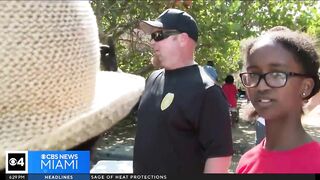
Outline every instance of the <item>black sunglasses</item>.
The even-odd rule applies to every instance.
[[[175,30],[161,30],[163,31],[158,31],[151,34],[151,39],[152,39],[157,42],[167,38],[172,35],[180,34],[182,32]]]

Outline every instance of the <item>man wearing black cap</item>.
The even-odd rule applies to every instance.
[[[217,173],[227,173],[233,151],[232,146],[231,130],[228,109],[228,104],[221,90],[205,72],[203,68],[196,64],[194,60],[194,54],[198,38],[198,29],[195,20],[187,13],[183,11],[175,9],[168,9],[161,14],[155,21],[141,21],[139,25],[144,32],[151,34],[151,44],[160,67],[164,68],[152,73],[147,80],[145,90],[140,102],[138,112],[138,124],[136,137],[135,141],[133,167],[134,173],[145,174],[153,173],[182,174]]]

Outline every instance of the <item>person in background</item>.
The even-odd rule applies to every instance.
[[[265,119],[263,117],[259,116],[255,109],[254,108],[251,103],[249,104],[248,104],[243,108],[245,113],[244,113],[246,117],[243,119],[246,119],[250,121],[250,122],[254,122],[255,126],[255,131],[256,131],[255,135],[256,141],[255,143],[256,145],[260,143],[265,137]]]
[[[213,61],[207,61],[207,63],[204,67],[205,72],[217,83],[218,78],[218,74],[215,68],[214,67]]]
[[[157,63],[162,69],[154,71],[147,79],[145,90],[141,98],[138,110],[138,118],[137,129],[134,148],[133,167],[134,173],[141,174],[176,174],[181,175],[190,174],[213,173],[227,173],[231,162],[231,156],[233,152],[231,130],[228,111],[228,104],[221,90],[195,61],[194,56],[198,38],[198,30],[196,22],[192,16],[185,12],[177,9],[167,9],[154,21],[143,21],[139,24],[141,29],[145,32],[151,34],[151,45],[157,58]]]
[[[307,35],[297,31],[293,31],[285,27],[275,27],[256,38],[249,39],[244,45],[243,51],[245,62],[246,71],[240,74],[242,83],[246,88],[249,97],[258,115],[265,118],[265,126],[266,138],[259,144],[244,154],[240,160],[236,172],[239,173],[296,173],[320,173],[320,143],[316,141],[304,130],[301,120],[304,101],[315,95],[319,90],[320,86],[320,82],[318,74],[319,64],[319,57],[312,39]]]
[[[229,105],[229,109],[231,122],[232,126],[235,126],[235,123],[238,123],[239,120],[237,106],[237,96],[238,92],[237,88],[234,84],[234,77],[231,75],[227,75],[225,79],[225,83],[223,84],[222,89],[228,101]]]
[[[260,143],[265,137],[265,119],[262,117],[258,117],[256,120],[255,126],[256,132],[256,145]]]
[[[100,44],[100,55],[101,53],[100,60],[102,70],[109,71],[118,71],[118,66],[117,62],[115,46],[112,36],[109,36],[107,40],[107,45]]]

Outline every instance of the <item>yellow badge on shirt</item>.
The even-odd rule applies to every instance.
[[[163,111],[169,107],[173,101],[174,97],[174,94],[172,93],[167,93],[163,99],[161,103],[161,110]]]

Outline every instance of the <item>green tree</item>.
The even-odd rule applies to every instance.
[[[106,43],[106,37],[111,35],[115,39],[119,66],[124,71],[144,75],[152,69],[150,65],[150,59],[152,55],[152,50],[149,45],[149,38],[136,28],[139,20],[148,19],[154,19],[167,8],[173,7],[185,10],[193,16],[197,21],[199,29],[199,37],[198,46],[196,52],[196,61],[200,64],[204,64],[208,60],[214,60],[220,79],[229,73],[233,73],[239,71],[242,67],[242,63],[239,50],[240,41],[245,38],[256,35],[267,29],[277,25],[286,26],[295,30],[302,30],[320,38],[320,28],[319,3],[316,1],[293,1],[289,0],[279,1],[268,1],[214,0],[199,0],[195,1],[189,0],[120,0],[93,0],[92,3],[97,19],[99,25],[100,37],[102,43]]]

